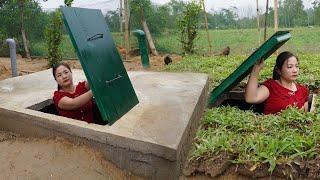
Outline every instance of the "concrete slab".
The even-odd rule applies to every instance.
[[[119,120],[111,126],[104,126],[88,123],[37,111],[47,105],[52,103],[51,99],[54,91],[57,87],[56,83],[52,76],[51,70],[47,70],[27,75],[0,81],[0,129],[16,132],[23,135],[40,137],[47,136],[62,136],[78,142],[80,141],[91,145],[104,153],[105,157],[120,167],[141,176],[158,179],[173,179],[179,176],[182,164],[185,159],[200,118],[205,108],[208,88],[208,78],[206,74],[184,73],[136,72],[128,72],[137,95],[139,99],[140,103],[131,110]],[[86,78],[81,70],[73,70],[74,83],[81,81]]]

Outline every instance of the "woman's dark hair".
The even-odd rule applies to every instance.
[[[71,69],[69,65],[65,63],[59,63],[55,65],[52,67],[52,73],[55,80],[56,80],[55,73],[56,73],[56,69],[61,66],[65,66],[68,70],[69,68],[69,71],[72,73]],[[56,89],[60,90],[61,88],[59,84],[58,83],[58,88]]]
[[[280,75],[279,72],[282,68],[283,65],[285,61],[291,57],[295,57],[298,60],[297,56],[296,56],[292,53],[288,51],[287,51],[280,53],[277,57],[275,67],[274,65],[273,74],[273,78],[274,80],[278,80],[280,79]]]

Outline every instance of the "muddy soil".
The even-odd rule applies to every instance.
[[[183,175],[184,179],[208,179],[212,178],[217,179],[269,179],[320,179],[320,156],[317,156],[314,160],[296,159],[292,164],[285,164],[277,165],[272,173],[268,172],[269,166],[268,164],[255,165],[253,164],[232,164],[232,159],[233,161],[236,155],[229,154],[225,152],[222,152],[213,157],[211,156],[204,156],[199,159],[187,161],[183,170]]]

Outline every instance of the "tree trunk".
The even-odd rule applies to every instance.
[[[278,30],[278,0],[274,0],[274,29],[276,33]]]
[[[121,37],[123,37],[123,6],[122,8],[123,5],[122,0],[120,0],[120,11],[119,15],[120,23],[119,21],[120,25],[120,31]],[[124,39],[125,38],[121,38],[121,42],[120,43],[121,47],[123,47],[123,43]]]
[[[256,0],[257,7],[256,11],[257,9],[257,23],[258,37],[258,45],[259,47],[261,43],[261,39],[260,24],[260,18],[259,7],[258,0]]]
[[[141,12],[140,16],[141,14],[141,23],[143,27],[144,32],[145,32],[148,43],[150,49],[152,54],[156,56],[158,56],[158,53],[155,47],[152,37],[147,24],[144,17],[144,13],[142,9],[141,8],[140,14]]]
[[[267,22],[268,12],[269,0],[267,0],[266,3],[266,8],[265,17],[264,32],[264,41],[266,41],[267,33]]]
[[[22,37],[24,48],[26,55],[26,56],[29,60],[31,58],[30,55],[28,44],[28,42],[25,31],[24,24],[24,0],[19,0],[20,14],[20,19],[21,31]]]
[[[277,32],[278,30],[278,0],[274,0],[274,31]],[[279,54],[279,50],[277,49],[275,53],[277,56]]]
[[[124,0],[124,12],[125,28],[124,26],[125,33],[124,37],[125,45],[126,52],[125,59],[128,60],[129,53],[130,49],[129,34],[129,11],[128,0]]]
[[[212,55],[212,49],[211,40],[208,28],[207,13],[206,13],[204,0],[202,2],[204,12],[205,24],[207,36],[207,38],[209,46],[209,55]]]

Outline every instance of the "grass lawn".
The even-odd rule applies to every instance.
[[[210,30],[210,35],[212,40],[213,52],[217,55],[225,46],[230,46],[232,55],[248,55],[252,53],[254,48],[258,48],[258,33],[256,29],[230,29],[228,30]],[[320,32],[320,27],[311,28],[303,27],[301,28],[286,29],[291,30],[292,38],[289,42],[280,49],[282,50],[289,50],[297,53],[320,54]],[[157,50],[161,53],[181,54],[183,53],[178,39],[179,39],[178,35],[174,32],[166,32],[164,35],[156,36],[154,38]],[[196,42],[196,52],[200,55],[208,53],[208,43],[206,33],[203,29],[199,34],[199,37]],[[74,50],[70,39],[68,35],[64,35],[61,49],[64,58],[75,58],[76,54]],[[40,42],[30,42],[31,50],[31,54],[35,56],[46,56],[47,53],[45,41]],[[121,45],[122,38],[120,33],[112,33],[114,41],[117,45]],[[137,39],[131,33],[130,42],[132,48],[137,48],[138,46]],[[273,34],[273,30],[269,29],[267,34],[269,38]],[[264,38],[261,30],[261,40]],[[285,30],[284,28],[279,30]]]

